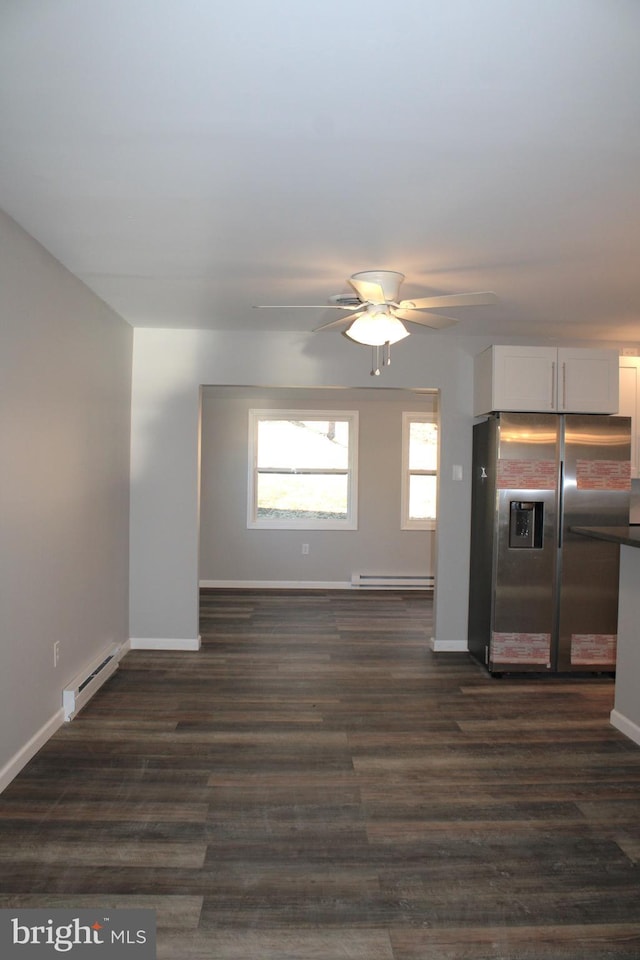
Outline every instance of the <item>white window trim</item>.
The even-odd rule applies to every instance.
[[[436,484],[438,484],[439,470],[439,454],[437,468],[432,471],[409,471],[409,425],[413,422],[429,422],[437,424],[438,418],[436,412],[402,411],[402,468],[401,505],[401,530],[435,530],[437,523],[437,519],[413,519],[409,517],[409,487],[411,473],[432,476],[436,476]]]
[[[313,530],[357,530],[358,522],[357,500],[358,484],[357,468],[358,464],[358,411],[329,410],[265,409],[249,409],[248,450],[248,468],[247,529]],[[258,421],[263,419],[284,420],[347,420],[349,424],[348,479],[348,512],[345,520],[309,520],[266,520],[257,518],[257,457]]]

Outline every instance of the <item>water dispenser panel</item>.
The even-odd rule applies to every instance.
[[[519,549],[540,549],[542,545],[543,513],[543,501],[510,501],[509,535],[509,547]]]

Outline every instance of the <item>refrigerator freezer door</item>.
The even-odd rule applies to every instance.
[[[563,516],[562,521],[558,628],[557,671],[612,671],[615,667],[619,563],[619,546],[602,541],[591,540],[572,533],[570,527],[579,525],[598,526],[624,525],[628,524],[630,487],[630,418],[601,415],[565,415],[564,474],[562,494]]]
[[[552,641],[554,630],[554,582],[556,574],[558,523],[557,503],[559,466],[558,447],[560,421],[554,414],[500,413],[496,477],[497,533],[493,611],[489,667],[495,672],[511,670],[546,671],[552,669]]]

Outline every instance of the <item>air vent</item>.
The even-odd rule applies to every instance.
[[[434,586],[434,575],[421,575],[369,574],[357,573],[352,575],[351,581],[352,587],[361,588],[385,588],[408,589],[433,590]]]
[[[70,721],[102,685],[118,668],[119,661],[118,657],[119,649],[118,645],[112,645],[90,664],[87,669],[73,679],[63,691],[63,705],[65,721]]]

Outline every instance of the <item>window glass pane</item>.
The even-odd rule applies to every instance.
[[[356,455],[358,416],[356,411],[319,411],[317,415],[313,412],[289,409],[280,411],[249,411],[249,434],[251,443],[249,484],[248,527],[293,529],[357,529],[357,460]]]
[[[346,519],[348,500],[348,476],[327,475],[258,474],[257,518],[263,520]]]
[[[412,475],[409,479],[409,519],[415,520],[436,519],[436,476]]]
[[[349,426],[348,421],[322,421],[318,420],[304,421],[264,419],[258,421],[258,448],[257,461],[258,467],[313,468],[348,468],[348,454]]]
[[[436,423],[411,422],[409,426],[409,469],[414,470],[437,470],[437,427]]]

